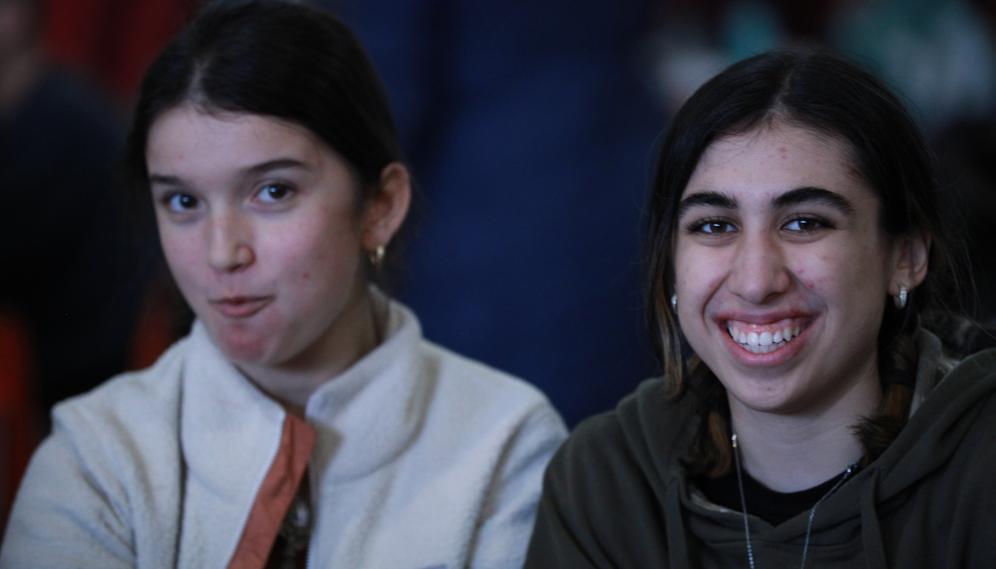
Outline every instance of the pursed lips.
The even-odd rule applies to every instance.
[[[271,303],[274,297],[270,296],[249,297],[245,296],[232,296],[208,301],[219,313],[230,318],[247,318],[253,316]]]

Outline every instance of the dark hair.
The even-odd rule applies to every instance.
[[[880,205],[879,226],[889,236],[911,235],[918,230],[931,236],[928,273],[922,284],[910,293],[906,309],[898,310],[888,300],[878,338],[880,377],[915,373],[917,355],[914,339],[925,311],[958,312],[959,286],[953,245],[944,227],[933,168],[934,161],[921,132],[896,95],[879,79],[845,57],[823,49],[776,50],[736,63],[703,85],[678,112],[665,133],[647,210],[646,259],[647,319],[657,356],[665,370],[664,382],[672,401],[682,397],[690,389],[702,398],[704,420],[689,463],[694,472],[718,477],[728,470],[731,458],[725,390],[708,367],[695,356],[684,366],[679,327],[670,302],[674,280],[672,255],[679,200],[704,151],[716,140],[776,121],[804,128],[843,142],[850,151],[854,168],[876,194]],[[908,418],[913,386],[889,381],[878,414],[855,427],[865,447],[865,461],[872,461],[891,443]]]
[[[306,127],[344,158],[359,181],[361,199],[377,195],[382,169],[402,156],[388,102],[378,75],[361,45],[346,25],[326,11],[278,0],[221,0],[208,4],[191,24],[181,31],[152,63],[143,80],[126,146],[124,169],[130,204],[147,209],[151,202],[145,149],[151,125],[165,112],[182,104],[193,104],[207,112],[217,111],[256,114],[283,119]]]

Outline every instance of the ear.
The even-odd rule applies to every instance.
[[[392,162],[382,169],[380,180],[380,191],[368,201],[363,218],[362,247],[368,252],[372,252],[380,246],[387,246],[404,221],[411,201],[411,180],[407,168],[399,162]]]
[[[895,261],[893,273],[889,286],[888,294],[895,296],[900,293],[900,285],[906,286],[908,290],[912,290],[921,284],[927,274],[930,248],[931,244],[931,234],[921,230],[916,230],[910,235],[904,235],[896,240]]]

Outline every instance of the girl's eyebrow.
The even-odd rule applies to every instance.
[[[148,177],[150,186],[155,185],[178,186],[184,186],[183,182],[178,177],[166,175],[162,175],[150,173]]]
[[[842,213],[848,215],[853,215],[855,211],[853,204],[847,199],[839,194],[822,188],[812,187],[802,187],[787,192],[773,199],[771,203],[771,208],[776,209],[791,205],[795,205],[805,203],[821,203],[833,207]]]
[[[806,203],[821,203],[831,206],[847,215],[854,215],[855,209],[851,201],[837,193],[819,187],[801,187],[784,193],[771,200],[771,209],[776,209]],[[705,206],[736,210],[739,206],[735,198],[715,191],[704,191],[695,193],[681,200],[678,207],[678,218],[682,217],[689,209]]]
[[[679,219],[690,209],[696,207],[709,206],[737,210],[739,206],[735,198],[729,196],[718,192],[710,191],[704,191],[695,193],[682,199],[678,207],[677,215]]]
[[[245,168],[240,172],[240,176],[244,178],[264,174],[273,170],[289,168],[297,168],[310,169],[306,163],[296,159],[290,158],[279,158],[270,160],[251,166]]]
[[[244,168],[239,171],[239,177],[244,179],[249,177],[262,175],[271,171],[288,168],[298,168],[309,169],[310,167],[304,162],[290,158],[279,158],[270,160]],[[157,185],[176,186],[181,187],[185,185],[183,181],[178,177],[174,176],[150,173],[148,177],[150,185]]]

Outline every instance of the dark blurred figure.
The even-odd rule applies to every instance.
[[[640,74],[637,52],[652,21],[650,3],[643,0],[530,1],[384,0],[314,0],[344,17],[367,47],[386,84],[405,148],[425,197],[423,222],[411,249],[408,273],[398,293],[420,315],[427,338],[530,380],[545,391],[570,424],[613,405],[654,369],[642,326],[639,275],[640,216],[654,139],[665,121]]]
[[[944,187],[950,190],[960,201],[963,232],[968,241],[972,273],[978,295],[978,319],[989,326],[996,326],[996,242],[992,231],[996,224],[996,109],[990,96],[990,103],[986,113],[964,113],[937,133],[932,141],[942,167]],[[992,0],[975,0],[969,3],[978,13],[977,20],[988,32],[990,43],[996,43],[996,3]],[[988,69],[973,70],[976,76],[996,77],[996,63],[991,55],[986,61]]]
[[[934,145],[943,170],[945,185],[952,190],[960,201],[960,207],[963,235],[967,240],[972,275],[978,295],[978,319],[989,326],[996,326],[996,240],[993,236],[993,230],[996,226],[996,120],[961,121],[944,131],[936,140]]]
[[[140,297],[139,281],[120,217],[112,170],[123,136],[121,125],[96,89],[80,79],[47,63],[40,42],[43,11],[39,0],[0,0],[0,204],[0,302],[27,324],[38,382],[38,398],[44,411],[59,400],[86,391],[125,368]]]

